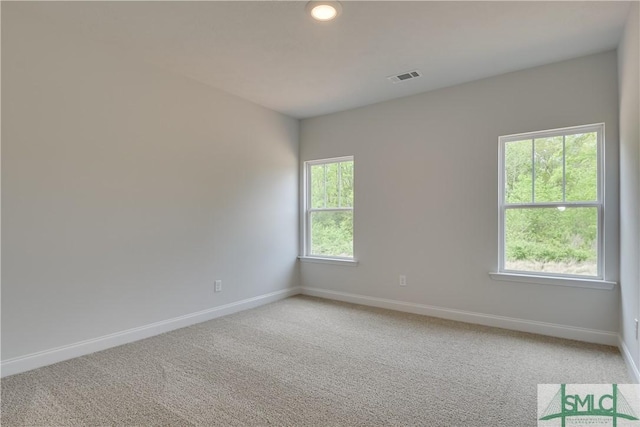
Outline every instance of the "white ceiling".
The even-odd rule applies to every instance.
[[[53,2],[21,3],[20,8],[34,11],[67,27],[76,27],[88,37],[119,46],[152,63],[294,117],[304,118],[347,109],[614,48],[619,43],[630,2],[503,2],[343,1],[343,13],[335,22],[315,23],[305,12],[306,1],[216,2]],[[422,70],[424,77],[398,84],[391,83],[385,77],[414,69]]]

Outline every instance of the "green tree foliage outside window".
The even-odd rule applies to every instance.
[[[354,189],[354,160],[331,162],[310,165],[308,170],[309,224],[309,255],[351,258],[353,257],[353,211]]]
[[[571,206],[571,203],[597,202],[598,196],[597,180],[598,148],[596,131],[578,134],[505,142],[504,198],[506,207],[504,217],[505,243],[505,269],[597,276],[598,239],[598,206]],[[536,207],[535,204],[556,203],[550,207]],[[520,203],[529,205],[519,207]]]

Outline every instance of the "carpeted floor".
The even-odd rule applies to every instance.
[[[2,426],[110,425],[303,426],[536,426],[537,383],[631,383],[618,349],[503,330],[301,296],[296,296],[279,302],[112,349],[2,379]]]

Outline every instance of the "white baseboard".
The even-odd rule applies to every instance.
[[[633,359],[629,350],[623,340],[621,335],[618,336],[619,342],[618,346],[621,352],[627,366],[629,372],[634,379],[635,383],[640,383],[640,372]]]
[[[385,299],[316,288],[302,287],[302,294],[370,306],[423,315],[481,325],[532,333],[549,336],[607,345],[618,346],[618,332],[613,332],[589,329],[550,323],[479,313],[406,302],[397,300]]]
[[[228,304],[112,334],[10,359],[0,362],[0,376],[5,377],[121,345],[181,328],[283,299],[300,293],[307,295],[376,307],[476,324],[539,334],[607,345],[618,346],[636,382],[640,382],[640,373],[624,343],[617,333],[493,315],[439,307],[314,288],[302,287],[295,287],[262,295]]]
[[[273,292],[212,308],[166,320],[84,341],[2,361],[0,365],[1,377],[12,375],[88,354],[125,344],[223,316],[280,300],[300,293],[302,288],[296,287]]]

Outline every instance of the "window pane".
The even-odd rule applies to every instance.
[[[563,136],[534,139],[535,151],[535,202],[559,202],[563,201]]]
[[[510,270],[592,276],[597,276],[597,244],[598,216],[596,207],[567,207],[565,208],[521,208],[507,209],[505,213],[505,269]]]
[[[348,161],[314,165],[311,166],[310,174],[311,202],[311,208],[326,208],[353,207],[353,161]]]
[[[566,136],[565,146],[566,166],[566,201],[593,201],[597,200],[597,133],[593,132]]]
[[[309,182],[311,205],[312,208],[321,208],[325,206],[325,165],[313,165],[310,167]]]
[[[347,257],[353,257],[353,211],[332,211],[330,212],[311,212],[310,255],[317,255]]]
[[[505,144],[505,199],[507,203],[532,203],[532,140],[519,141],[509,142]]]
[[[326,193],[327,191],[326,206],[324,207],[330,208],[334,208],[339,207],[339,183],[340,179],[339,172],[339,163],[330,163],[325,165],[326,167]]]
[[[340,162],[341,172],[341,207],[353,207],[353,165],[353,161],[346,162]]]

